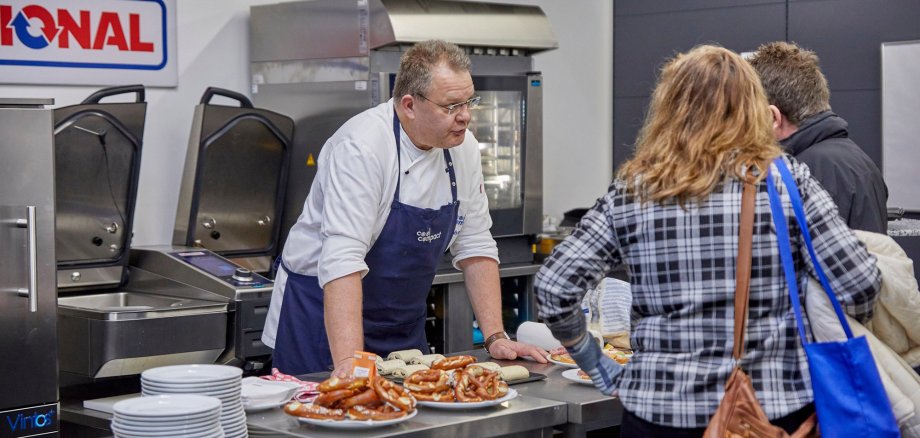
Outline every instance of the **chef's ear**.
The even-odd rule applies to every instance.
[[[417,102],[411,94],[407,94],[402,96],[399,100],[399,104],[404,114],[411,119],[415,119],[415,109],[414,107]]]

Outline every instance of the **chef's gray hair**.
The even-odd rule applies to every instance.
[[[471,72],[471,62],[464,50],[454,44],[439,40],[429,40],[416,44],[402,55],[393,91],[393,96],[398,99],[405,95],[425,94],[429,92],[432,76],[432,70],[443,62],[455,72]]]

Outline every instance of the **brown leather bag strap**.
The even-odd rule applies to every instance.
[[[744,352],[744,334],[747,322],[748,312],[752,258],[753,227],[756,191],[756,187],[751,181],[743,181],[741,218],[740,216],[738,254],[736,264],[736,284],[734,314],[734,340],[733,357],[739,362]]]

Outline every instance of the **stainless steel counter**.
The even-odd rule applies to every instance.
[[[567,415],[567,423],[558,427],[566,437],[584,437],[588,431],[617,426],[622,422],[623,407],[618,398],[604,395],[591,385],[578,384],[567,379],[561,375],[567,368],[549,363],[543,364],[528,360],[504,361],[492,360],[504,366],[511,365],[522,365],[532,372],[546,375],[548,379],[514,386],[520,394],[549,400],[554,400],[566,403]],[[475,355],[480,362],[490,360],[484,350],[476,350],[465,353]]]
[[[370,437],[408,436],[412,437],[456,436],[463,437],[518,436],[552,436],[552,429],[561,430],[566,437],[583,437],[589,431],[620,425],[622,414],[622,406],[617,398],[605,396],[591,386],[571,382],[560,375],[566,368],[551,364],[541,364],[527,360],[494,361],[504,366],[515,364],[524,366],[533,372],[547,375],[547,379],[513,386],[520,396],[499,406],[466,411],[449,411],[421,407],[416,417],[396,425],[359,431],[349,430],[338,431],[299,423],[279,409],[247,414],[247,423],[252,434],[266,436],[331,437],[357,436]],[[112,415],[83,408],[81,402],[66,400],[61,405],[62,420],[100,429],[107,428]],[[327,377],[328,372],[298,376],[305,380],[320,381]],[[481,361],[490,360],[482,349],[462,353],[474,355]]]
[[[525,436],[548,437],[552,436],[552,427],[564,425],[566,418],[566,407],[565,403],[522,395],[514,399],[497,406],[466,411],[450,411],[420,407],[417,415],[413,418],[396,425],[358,431],[350,430],[334,430],[300,423],[294,418],[277,409],[265,412],[247,414],[247,420],[251,433],[265,435],[307,437],[342,437],[346,436],[381,437],[399,436],[406,437],[430,437],[451,436],[464,437]]]

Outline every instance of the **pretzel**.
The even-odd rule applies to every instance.
[[[473,376],[477,377],[482,375],[486,370],[486,369],[480,366],[475,364],[472,364],[465,367],[464,370],[466,372]]]
[[[475,395],[484,399],[491,399],[488,392],[487,385],[479,378],[480,376],[488,379],[488,375],[483,375],[481,372],[479,377],[470,372],[466,372],[466,377],[467,387],[468,389],[464,392],[470,393],[474,393]]]
[[[568,364],[575,364],[574,360],[569,354],[565,353],[566,354],[553,354],[549,357],[555,361]]]
[[[326,420],[343,420],[345,417],[345,411],[338,409],[331,409],[321,406],[313,404],[304,404],[294,401],[285,406],[284,410],[287,414],[299,417]]]
[[[449,380],[451,375],[442,370],[430,369],[415,372],[404,380],[403,386],[412,393],[424,393],[441,392],[450,388]]]
[[[430,368],[434,369],[447,370],[466,367],[476,361],[475,357],[467,355],[461,355],[457,356],[454,356],[442,358],[437,360],[432,363]]]
[[[328,392],[340,389],[359,389],[367,385],[367,378],[361,378],[357,379],[351,378],[346,378],[332,377],[320,383],[321,384],[316,388],[321,392]]]
[[[485,385],[486,398],[494,400],[507,395],[509,388],[508,384],[501,379],[500,373],[496,372],[492,372],[492,374],[488,375],[483,382]]]
[[[373,380],[372,385],[380,399],[403,411],[410,411],[415,408],[416,401],[413,397],[405,388],[387,380],[382,378],[377,378]]]
[[[454,388],[454,392],[456,399],[460,402],[480,402],[484,400],[480,395],[476,394],[476,390],[475,383],[471,382],[472,376],[465,371],[460,373],[459,377]]]
[[[449,387],[446,390],[438,392],[411,392],[414,398],[420,401],[445,402],[455,402],[455,395],[454,390]]]
[[[383,403],[373,388],[366,388],[365,390],[353,396],[341,400],[336,407],[340,409],[348,409],[355,406],[362,405],[370,408],[374,408],[383,405]]]
[[[337,389],[327,392],[321,393],[312,403],[316,405],[328,408],[338,408],[337,404],[343,400],[355,396],[359,391],[348,389]]]
[[[361,405],[356,405],[347,410],[347,415],[349,419],[362,421],[371,420],[379,421],[384,420],[390,420],[400,418],[405,416],[409,413],[403,410],[399,410],[389,405],[385,405],[379,408],[371,408]]]

